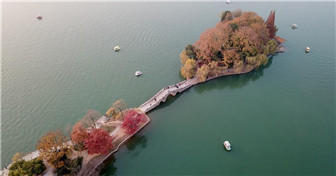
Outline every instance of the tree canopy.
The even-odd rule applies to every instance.
[[[218,70],[214,69],[216,67],[221,67],[225,69],[233,68],[238,73],[242,71],[246,65],[252,68],[256,68],[267,63],[268,59],[267,56],[274,54],[278,43],[272,38],[275,34],[274,17],[274,12],[271,13],[269,19],[266,24],[265,20],[254,12],[243,12],[239,9],[232,12],[230,11],[226,11],[222,12],[220,22],[217,23],[215,27],[207,29],[206,31],[201,34],[199,40],[196,41],[194,45],[188,45],[182,52],[180,56],[182,65],[181,70],[181,75],[186,78],[191,78],[195,76],[200,76],[199,81],[204,80],[208,76],[212,76],[218,74]],[[270,36],[270,31],[274,33]],[[203,64],[208,65],[208,67],[203,66]],[[193,54],[187,54],[188,51]]]
[[[112,104],[112,106],[108,109],[106,113],[107,117],[112,117],[116,119],[121,118],[123,115],[123,111],[128,108],[127,107],[125,101],[122,99],[120,99],[118,100]]]
[[[34,159],[29,161],[20,160],[15,162],[10,166],[9,171],[9,176],[26,176],[24,175],[30,176],[37,175],[41,175],[42,173],[46,168],[42,160],[38,159]]]
[[[193,59],[187,59],[185,63],[181,68],[181,75],[185,78],[193,78],[196,72],[196,61]]]
[[[81,120],[82,123],[85,128],[96,128],[96,124],[95,123],[101,116],[99,112],[91,109],[88,109],[86,113]]]
[[[114,146],[112,142],[113,142],[113,139],[106,130],[101,129],[97,129],[95,128],[94,130],[93,128],[89,134],[89,137],[85,139],[85,148],[88,149],[88,154],[108,154],[110,150],[112,150]]]
[[[74,125],[70,135],[71,137],[72,142],[74,142],[78,149],[83,149],[84,145],[84,141],[89,137],[89,134],[86,128],[84,127],[82,122],[80,121],[78,122]]]
[[[122,124],[122,128],[125,129],[126,133],[130,135],[133,134],[139,129],[140,123],[145,121],[145,116],[144,114],[137,111],[133,109],[130,109],[125,116],[124,120]]]
[[[37,148],[40,152],[40,157],[41,159],[45,159],[52,165],[56,167],[61,164],[60,162],[60,158],[64,157],[63,156],[71,154],[71,151],[68,146],[67,143],[68,138],[64,135],[62,131],[58,129],[54,131],[50,131],[39,140],[37,144]]]

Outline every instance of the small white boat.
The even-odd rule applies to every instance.
[[[292,29],[297,29],[298,25],[297,27],[297,24],[294,24],[290,27],[292,27]]]
[[[35,17],[37,18],[35,19],[42,20],[42,16],[40,15],[39,15]]]
[[[137,71],[136,70],[135,75],[138,76],[142,75],[142,72],[141,71]]]
[[[310,47],[306,47],[305,51],[307,54],[310,50]]]
[[[226,150],[230,151],[231,149],[231,143],[230,145],[229,141],[225,141],[223,144],[226,149]]]
[[[120,46],[115,46],[114,49],[114,51],[119,51],[120,50]]]
[[[226,0],[224,1],[228,4],[230,4],[230,0]]]

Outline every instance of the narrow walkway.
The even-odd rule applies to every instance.
[[[170,95],[174,96],[178,93],[180,93],[192,86],[196,84],[197,82],[196,78],[191,79],[185,80],[177,84],[168,86],[160,90],[160,91],[147,101],[139,106],[139,109],[145,113],[146,113],[151,110],[158,106],[161,102],[165,102],[168,96]]]

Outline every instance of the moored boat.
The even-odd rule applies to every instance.
[[[290,27],[292,27],[292,29],[297,29],[298,25],[297,27],[297,24],[294,24]]]
[[[38,15],[37,14],[36,19],[41,20],[42,20],[42,16],[40,15]]]
[[[230,145],[229,141],[225,141],[223,144],[226,149],[226,150],[230,151],[231,149],[231,143]]]
[[[310,47],[306,47],[305,51],[307,54],[310,50]]]
[[[136,70],[135,75],[138,76],[142,75],[142,72],[141,71],[137,71]]]
[[[120,46],[115,46],[114,49],[114,51],[119,51],[120,50]]]

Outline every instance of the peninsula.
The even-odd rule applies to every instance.
[[[27,155],[23,155],[19,153],[15,154],[10,165],[1,171],[0,175],[8,175],[12,176],[21,175],[93,175],[97,174],[103,162],[119,149],[119,147],[151,121],[145,113],[160,105],[161,102],[165,102],[169,95],[174,96],[195,85],[218,77],[239,74],[247,73],[266,65],[270,56],[278,52],[284,52],[282,44],[285,40],[276,35],[277,28],[274,23],[275,19],[275,13],[273,10],[266,21],[254,12],[243,12],[239,9],[232,12],[226,11],[221,14],[221,20],[217,23],[215,27],[209,29],[202,33],[198,41],[193,45],[187,45],[180,55],[181,65],[181,74],[186,80],[176,84],[164,87],[155,95],[137,108],[127,108],[126,104],[123,100],[119,100],[112,104],[112,105],[102,117],[99,112],[92,110],[88,110],[84,117],[77,122],[73,127],[69,135],[65,134],[61,130],[51,131],[42,137],[37,144],[37,151]]]

